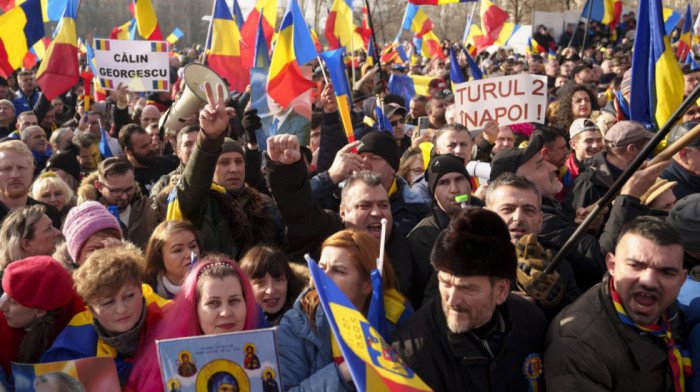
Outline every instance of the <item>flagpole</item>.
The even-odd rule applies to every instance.
[[[579,53],[579,56],[582,60],[583,56],[583,53],[585,49],[586,40],[588,33],[589,26],[592,10],[592,5],[593,7],[592,1],[588,0],[588,15],[587,17],[582,46]],[[574,30],[574,35],[576,31],[577,30]],[[573,39],[573,34],[572,37]]]
[[[324,63],[321,58],[320,55],[317,55],[317,58],[319,61],[320,68],[326,84],[329,84],[329,81],[325,72],[324,67]]]
[[[467,21],[467,25],[465,28],[465,32],[463,38],[464,43],[466,44],[466,41],[469,35],[469,31],[471,26],[473,23],[473,18],[476,6],[478,2],[478,1],[473,3],[469,18]]]
[[[379,256],[376,261],[376,265],[380,275],[383,275],[383,266],[385,246],[386,234],[386,228],[388,222],[386,218],[382,218],[381,223],[381,227],[382,227],[381,231],[380,250]]]
[[[374,48],[375,57],[377,60],[379,66],[378,68],[381,80],[384,80],[383,73],[381,65],[381,60],[378,54],[377,48],[378,42],[376,39],[375,30],[374,30],[372,18],[368,0],[364,0],[367,11],[370,29],[372,34],[372,38],[374,42]]]
[[[697,100],[700,96],[700,84],[693,91],[681,104],[651,140],[647,143],[634,160],[597,203],[592,211],[587,216],[552,259],[548,266],[543,270],[542,276],[553,272],[564,258],[585,233],[591,223],[603,209],[607,207],[622,187],[653,151],[660,142],[664,139],[674,126]]]
[[[211,17],[209,25],[206,43],[204,52],[204,56],[202,60],[202,64],[206,66],[207,54],[207,50],[209,49],[212,32],[213,22],[215,12],[216,2],[219,0],[214,0],[212,8]]]
[[[352,75],[353,82],[351,83],[353,87],[356,81],[356,72],[354,64],[354,31],[352,35],[351,33],[351,46],[350,55],[351,59]]]

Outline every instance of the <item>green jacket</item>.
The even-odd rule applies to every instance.
[[[239,260],[251,246],[263,244],[283,246],[283,234],[275,206],[271,198],[245,185],[240,191],[235,194],[212,189],[212,182],[223,139],[219,141],[206,141],[202,143],[203,136],[200,132],[199,138],[177,187],[177,196],[183,218],[192,222],[201,232],[204,243],[204,252],[222,252]]]

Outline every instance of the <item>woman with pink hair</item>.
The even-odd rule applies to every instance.
[[[182,287],[175,298],[174,303],[165,314],[162,319],[145,340],[149,344],[137,356],[125,391],[164,391],[160,369],[158,365],[155,340],[168,339],[249,330],[258,328],[258,309],[248,277],[240,270],[234,261],[228,260],[205,261],[197,265],[188,275]]]

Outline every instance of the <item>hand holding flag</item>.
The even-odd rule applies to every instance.
[[[361,392],[368,391],[429,391],[430,389],[393,351],[381,335],[353,305],[345,295],[327,275],[321,270],[313,259],[305,255],[321,305],[328,319],[332,332],[335,337],[352,376],[356,389]]]

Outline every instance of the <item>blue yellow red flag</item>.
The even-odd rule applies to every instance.
[[[43,37],[45,32],[42,15],[42,8],[40,0],[28,0],[0,16],[0,73],[7,77],[16,69],[21,67],[26,54],[33,45]]]
[[[664,30],[666,35],[670,35],[673,30],[680,21],[682,17],[682,15],[674,10],[669,8],[664,8],[663,11]]]
[[[454,89],[454,84],[467,82],[460,67],[456,56],[454,51],[452,47],[450,47],[450,80]]]
[[[287,108],[293,99],[314,86],[313,82],[303,76],[299,67],[309,62],[318,56],[316,49],[296,0],[290,0],[289,4],[281,23],[271,63],[267,86],[268,95],[283,107]]]
[[[369,65],[373,65],[378,63],[378,61],[376,57],[375,49],[375,45],[372,36],[370,36],[368,44],[367,55],[367,61]]]
[[[259,23],[262,23],[266,44],[268,48],[272,49],[273,47],[275,32],[275,24],[277,20],[277,0],[258,0],[255,6],[248,15],[240,30],[241,37],[246,45],[242,50],[242,63],[244,67],[248,68],[253,66],[254,58],[254,50],[256,42],[257,32]],[[259,21],[262,14],[262,22]]]
[[[684,79],[678,62],[671,49],[670,42],[665,30],[661,0],[641,0],[639,6],[637,17],[638,22],[635,38],[631,74],[630,109],[631,120],[642,122],[657,129],[664,125],[671,115],[680,105],[683,99]]]
[[[483,78],[483,74],[484,74],[483,70],[478,66],[471,55],[464,48],[462,49],[466,56],[467,62],[471,72],[473,80],[479,80]]]
[[[136,23],[139,33],[144,39],[149,40],[162,41],[163,39],[159,24],[158,23],[155,11],[151,2],[151,0],[133,0],[132,6],[134,15],[136,19]]]
[[[351,0],[334,0],[329,12],[326,22],[324,34],[329,42],[329,49],[336,49],[350,45],[355,27],[353,23],[353,9]]]
[[[345,361],[348,365],[356,389],[361,392],[368,391],[430,391],[431,389],[394,353],[390,346],[336,285],[318,266],[314,260],[307,258],[309,269],[323,309],[327,317],[333,334],[337,341]]]
[[[552,59],[556,60],[556,53],[550,48],[548,51],[548,59]]]
[[[208,58],[208,64],[216,73],[227,81],[231,89],[237,91],[241,92],[245,90],[249,80],[249,76],[248,69],[242,65],[241,52],[241,38],[238,28],[226,3],[225,0],[216,0],[211,31],[211,37],[210,52]]]
[[[414,32],[420,38],[428,32],[432,30],[434,26],[433,22],[430,19],[417,5],[410,3],[407,5],[402,24],[402,28]]]
[[[245,20],[243,16],[242,12],[237,0],[233,0],[233,17],[240,32],[240,30],[241,30]]]
[[[80,80],[80,74],[78,56],[76,25],[76,13],[78,0],[68,0],[64,12],[63,16],[58,25],[54,36],[46,52],[46,55],[39,68],[36,79],[43,93],[49,101],[67,91]]]
[[[587,0],[584,6],[581,14],[581,18],[586,18],[588,15],[588,10],[590,6],[592,6],[591,13],[591,19],[601,23],[609,25],[614,28],[619,22],[622,10],[622,4],[621,0]]]
[[[445,58],[440,40],[436,35],[433,30],[431,30],[424,34],[420,41],[421,41],[421,52],[423,56],[428,56],[431,58],[439,58],[443,59]]]
[[[428,90],[429,92],[428,86],[431,80],[436,79],[432,76],[412,75],[400,75],[392,74],[388,84],[389,93],[402,96],[406,102],[410,102],[411,98],[416,95],[421,95],[429,97]]]
[[[253,67],[258,68],[268,68],[270,65],[270,60],[269,53],[267,45],[265,38],[263,24],[263,14],[261,13],[259,17],[259,20],[257,33],[255,46],[254,59]]]
[[[182,32],[177,26],[167,38],[166,36],[166,41],[171,45],[172,45],[184,36],[184,32]]]
[[[351,92],[344,63],[342,59],[342,48],[330,51],[319,54],[326,64],[333,86],[337,102],[338,109],[348,141],[351,142],[355,141],[352,120],[351,122],[352,99]]]
[[[692,20],[691,7],[690,2],[687,7],[684,24],[678,44],[678,48],[676,53],[676,57],[681,61],[684,61],[690,50],[691,45],[692,31]]]
[[[495,5],[489,0],[482,0],[480,8],[480,12],[482,27],[481,29],[484,35],[488,36],[494,43],[499,37],[500,31],[509,16],[507,13]]]

